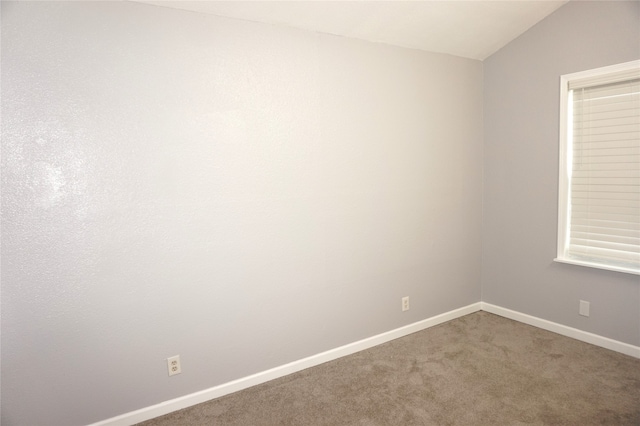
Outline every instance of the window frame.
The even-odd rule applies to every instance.
[[[564,263],[632,274],[640,275],[640,267],[636,268],[583,259],[572,258],[567,255],[567,249],[569,245],[570,207],[571,209],[570,194],[571,179],[570,174],[572,167],[572,148],[573,142],[570,138],[569,131],[571,127],[568,121],[573,119],[571,113],[569,82],[575,80],[600,76],[640,68],[640,60],[628,62],[564,75],[560,76],[560,107],[559,138],[559,167],[558,200],[557,256],[554,261]]]

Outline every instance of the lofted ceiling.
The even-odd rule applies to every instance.
[[[444,53],[474,59],[483,60],[569,1],[540,0],[536,1],[517,0],[501,1],[473,0],[389,1],[241,1],[141,0],[130,0],[139,2],[245,20],[282,25],[319,32],[434,52]]]

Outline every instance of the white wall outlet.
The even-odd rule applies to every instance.
[[[579,309],[579,314],[582,316],[589,317],[590,303],[587,301],[580,300]]]
[[[177,355],[167,359],[168,373],[169,377],[170,376],[182,373],[181,372],[181,368],[180,359],[179,355]]]
[[[407,296],[402,298],[402,311],[408,311],[409,309],[409,297]]]

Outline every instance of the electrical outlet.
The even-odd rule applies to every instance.
[[[180,359],[179,355],[177,355],[167,359],[168,371],[168,375],[170,376],[174,375],[182,373],[181,372],[181,368]]]
[[[402,311],[408,311],[409,309],[409,297],[407,296],[402,298]]]
[[[580,300],[579,309],[579,315],[587,317],[589,317],[590,303],[587,301]]]

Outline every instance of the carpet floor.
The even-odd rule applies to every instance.
[[[140,426],[197,425],[360,425],[636,425],[640,425],[640,359],[631,357],[481,311],[445,323],[340,359],[311,368],[223,397],[144,422]]]

